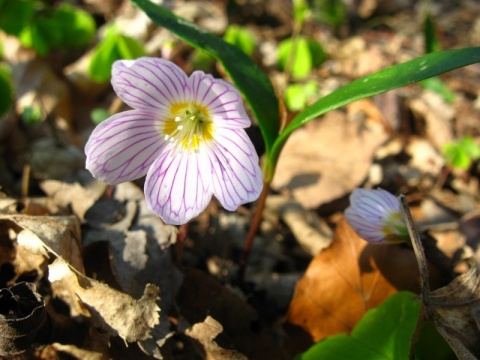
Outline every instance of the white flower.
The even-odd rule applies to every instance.
[[[345,218],[353,229],[364,239],[375,244],[396,243],[408,241],[409,237],[407,228],[400,211],[400,203],[396,197],[383,189],[356,189],[350,196],[350,205],[345,212]]]
[[[95,128],[86,145],[85,150],[87,156],[86,167],[96,178],[111,184],[115,184],[136,179],[146,175],[144,190],[148,207],[167,223],[180,225],[187,222],[204,210],[214,194],[226,210],[234,210],[241,204],[256,200],[262,190],[263,176],[258,164],[258,156],[244,129],[252,124],[243,107],[241,96],[234,86],[229,83],[199,71],[193,72],[189,77],[176,65],[163,59],[143,57],[136,60],[124,60],[115,62],[112,71],[112,85],[118,96],[133,109],[112,116]]]

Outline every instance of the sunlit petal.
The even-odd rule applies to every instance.
[[[256,200],[260,194],[263,186],[263,180],[262,173],[258,164],[258,157],[250,140],[243,129],[219,129],[215,135],[215,143],[211,146],[209,156],[212,175],[213,192],[224,208],[232,211],[238,208],[239,205]]]
[[[209,185],[210,181],[208,173],[202,167],[206,162],[200,160],[201,154],[197,152],[193,152],[189,154],[174,154],[174,146],[169,146],[153,164],[147,175],[145,185],[145,193],[147,204],[152,211],[160,216],[166,223],[176,225],[184,224],[204,210],[210,201],[212,196],[212,192]]]
[[[158,157],[165,142],[159,133],[162,123],[157,114],[151,111],[141,110],[131,110],[114,115],[95,128],[85,147],[85,152],[87,156],[86,167],[96,178],[111,184],[115,184],[136,179],[145,175],[154,161]]]
[[[117,95],[126,103],[133,108],[138,109],[159,109],[167,113],[171,104],[175,102],[184,102],[190,99],[190,91],[188,85],[188,77],[178,66],[171,62],[157,58],[140,58],[136,60],[120,60],[115,62],[112,69],[112,84]]]
[[[400,213],[400,203],[396,197],[383,189],[355,189],[350,196],[350,205],[345,212],[345,218],[352,228],[364,239],[375,244],[382,244],[403,242],[409,240],[407,228]]]
[[[237,89],[231,84],[220,79],[215,79],[210,75],[197,70],[190,76],[190,80],[193,100],[205,107],[207,107],[216,126],[228,128],[244,128],[250,126],[251,122],[245,111],[241,97]]]

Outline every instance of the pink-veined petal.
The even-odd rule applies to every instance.
[[[203,168],[205,161],[201,152],[183,153],[175,153],[175,150],[171,144],[154,163],[148,173],[145,182],[145,193],[147,204],[151,211],[159,215],[165,223],[173,225],[179,225],[184,224],[202,212],[211,200],[212,192],[209,185],[210,181],[208,172]]]
[[[206,74],[201,71],[196,71],[190,75],[190,85],[192,92],[192,99],[198,103],[208,108],[216,127],[233,128],[243,128],[251,126],[251,122],[245,111],[241,96],[237,89],[231,84],[223,80],[213,78],[210,74]]]
[[[136,179],[145,175],[153,162],[159,155],[165,142],[160,133],[163,122],[159,118],[159,114],[151,111],[139,110],[131,110],[114,115],[97,126],[92,133],[85,147],[86,158],[86,167],[94,177],[111,184],[115,184]]]
[[[236,210],[239,205],[257,200],[263,188],[263,175],[258,163],[258,156],[252,143],[243,129],[216,129],[215,134],[215,142],[210,145],[209,154],[212,177],[213,192],[224,208],[231,211]]]
[[[158,58],[149,58],[145,57],[134,60],[119,60],[114,63],[112,69],[112,85],[115,91],[120,98],[131,107],[135,109],[146,109],[148,110],[159,109],[164,112],[168,112],[172,103],[177,102],[184,102],[190,100],[190,91],[188,87],[188,77],[178,66],[171,62]]]

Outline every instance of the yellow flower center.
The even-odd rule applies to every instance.
[[[164,123],[163,132],[165,135],[165,139],[174,143],[181,149],[188,150],[196,150],[202,142],[208,142],[213,139],[213,124],[209,112],[207,108],[198,104],[182,103],[176,103],[171,106],[170,112],[171,117]]]

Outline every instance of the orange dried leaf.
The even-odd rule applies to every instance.
[[[378,306],[390,295],[400,290],[419,291],[419,274],[413,250],[404,245],[371,245],[357,235],[344,219],[337,226],[332,245],[318,254],[311,262],[304,276],[298,283],[287,316],[288,321],[305,329],[312,337],[315,342],[327,337],[339,333],[349,333],[367,310]]]

